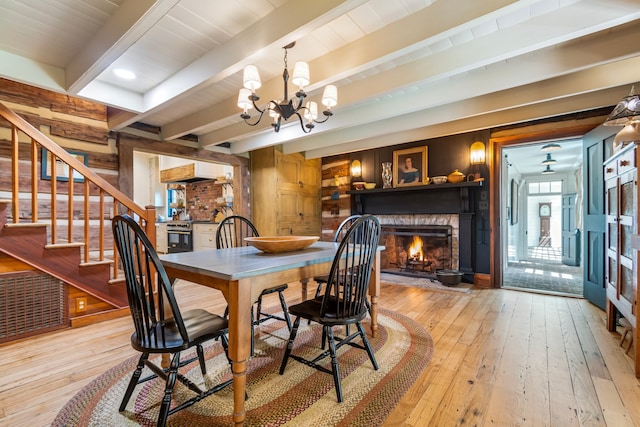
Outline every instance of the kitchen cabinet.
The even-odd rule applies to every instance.
[[[218,223],[192,223],[193,229],[193,250],[196,251],[212,249],[216,249],[216,235]]]
[[[260,235],[264,236],[275,235],[312,235],[319,236],[321,232],[321,159],[306,160],[301,154],[284,154],[276,147],[269,147],[251,152],[251,167],[252,187],[251,196],[252,220]]]
[[[168,244],[167,227],[167,223],[156,223],[156,251],[159,253],[168,253]]]
[[[637,174],[638,157],[640,153],[636,144],[629,144],[606,161],[604,166],[606,215],[606,265],[607,326],[610,331],[616,331],[617,314],[623,316],[631,325],[633,329],[633,340],[635,348],[635,367],[636,377],[640,378],[640,358],[637,354],[638,332],[637,318],[638,250],[632,246],[633,235],[638,234],[638,197]]]

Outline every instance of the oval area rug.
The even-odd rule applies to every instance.
[[[380,309],[378,317],[379,329],[376,339],[368,336],[380,369],[374,370],[365,351],[344,346],[338,352],[344,399],[343,403],[338,403],[332,377],[291,359],[283,376],[278,373],[289,332],[282,322],[268,321],[256,328],[256,354],[248,361],[247,384],[248,398],[245,402],[246,426],[349,426],[376,426],[381,424],[427,365],[433,355],[433,341],[428,332],[416,322],[395,312]],[[98,377],[76,394],[61,410],[51,425],[55,427],[90,426],[155,426],[165,381],[151,380],[137,387],[124,413],[117,411],[140,354],[136,354]],[[221,426],[232,425],[233,398],[232,385],[169,417],[167,426]],[[206,348],[207,374],[203,380],[197,361],[182,368],[181,372],[197,384],[213,385],[231,377],[228,362],[219,343],[215,342]],[[319,354],[322,328],[313,322],[310,327],[302,320],[292,353],[307,356]],[[174,403],[191,398],[192,392],[178,382],[174,391]],[[364,330],[369,331],[369,322],[363,322]],[[143,376],[150,373],[146,367]],[[326,358],[328,367],[331,358]]]

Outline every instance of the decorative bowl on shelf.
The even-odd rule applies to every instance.
[[[270,253],[274,253],[294,251],[304,249],[320,239],[318,236],[271,236],[269,237],[245,237],[244,240],[250,245],[255,247],[262,252]]]
[[[365,183],[364,186],[365,189],[370,190],[375,188],[376,187],[376,183]]]
[[[366,182],[365,182],[357,181],[359,182],[354,182],[352,183],[355,189],[357,190],[361,190],[365,188],[365,186]]]
[[[432,182],[435,184],[442,184],[447,182],[447,176],[435,176],[433,177],[432,178]]]
[[[457,169],[456,168],[453,172],[448,175],[448,181],[454,183],[459,183],[465,181],[466,177],[464,174]]]

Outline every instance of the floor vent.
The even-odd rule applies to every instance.
[[[68,303],[68,288],[62,281],[43,273],[30,271],[26,272],[0,274],[0,343],[3,343],[68,327],[69,322]]]

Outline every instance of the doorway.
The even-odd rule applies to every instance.
[[[501,211],[506,213],[507,221],[502,223],[501,253],[505,254],[501,287],[526,291],[583,297],[583,269],[579,254],[579,230],[581,222],[579,205],[581,198],[577,196],[582,193],[580,176],[582,167],[581,140],[544,142],[502,148],[503,167]],[[553,147],[552,154],[542,149],[549,146]],[[567,257],[566,253],[571,253],[574,257]],[[565,238],[570,234],[574,239]]]

